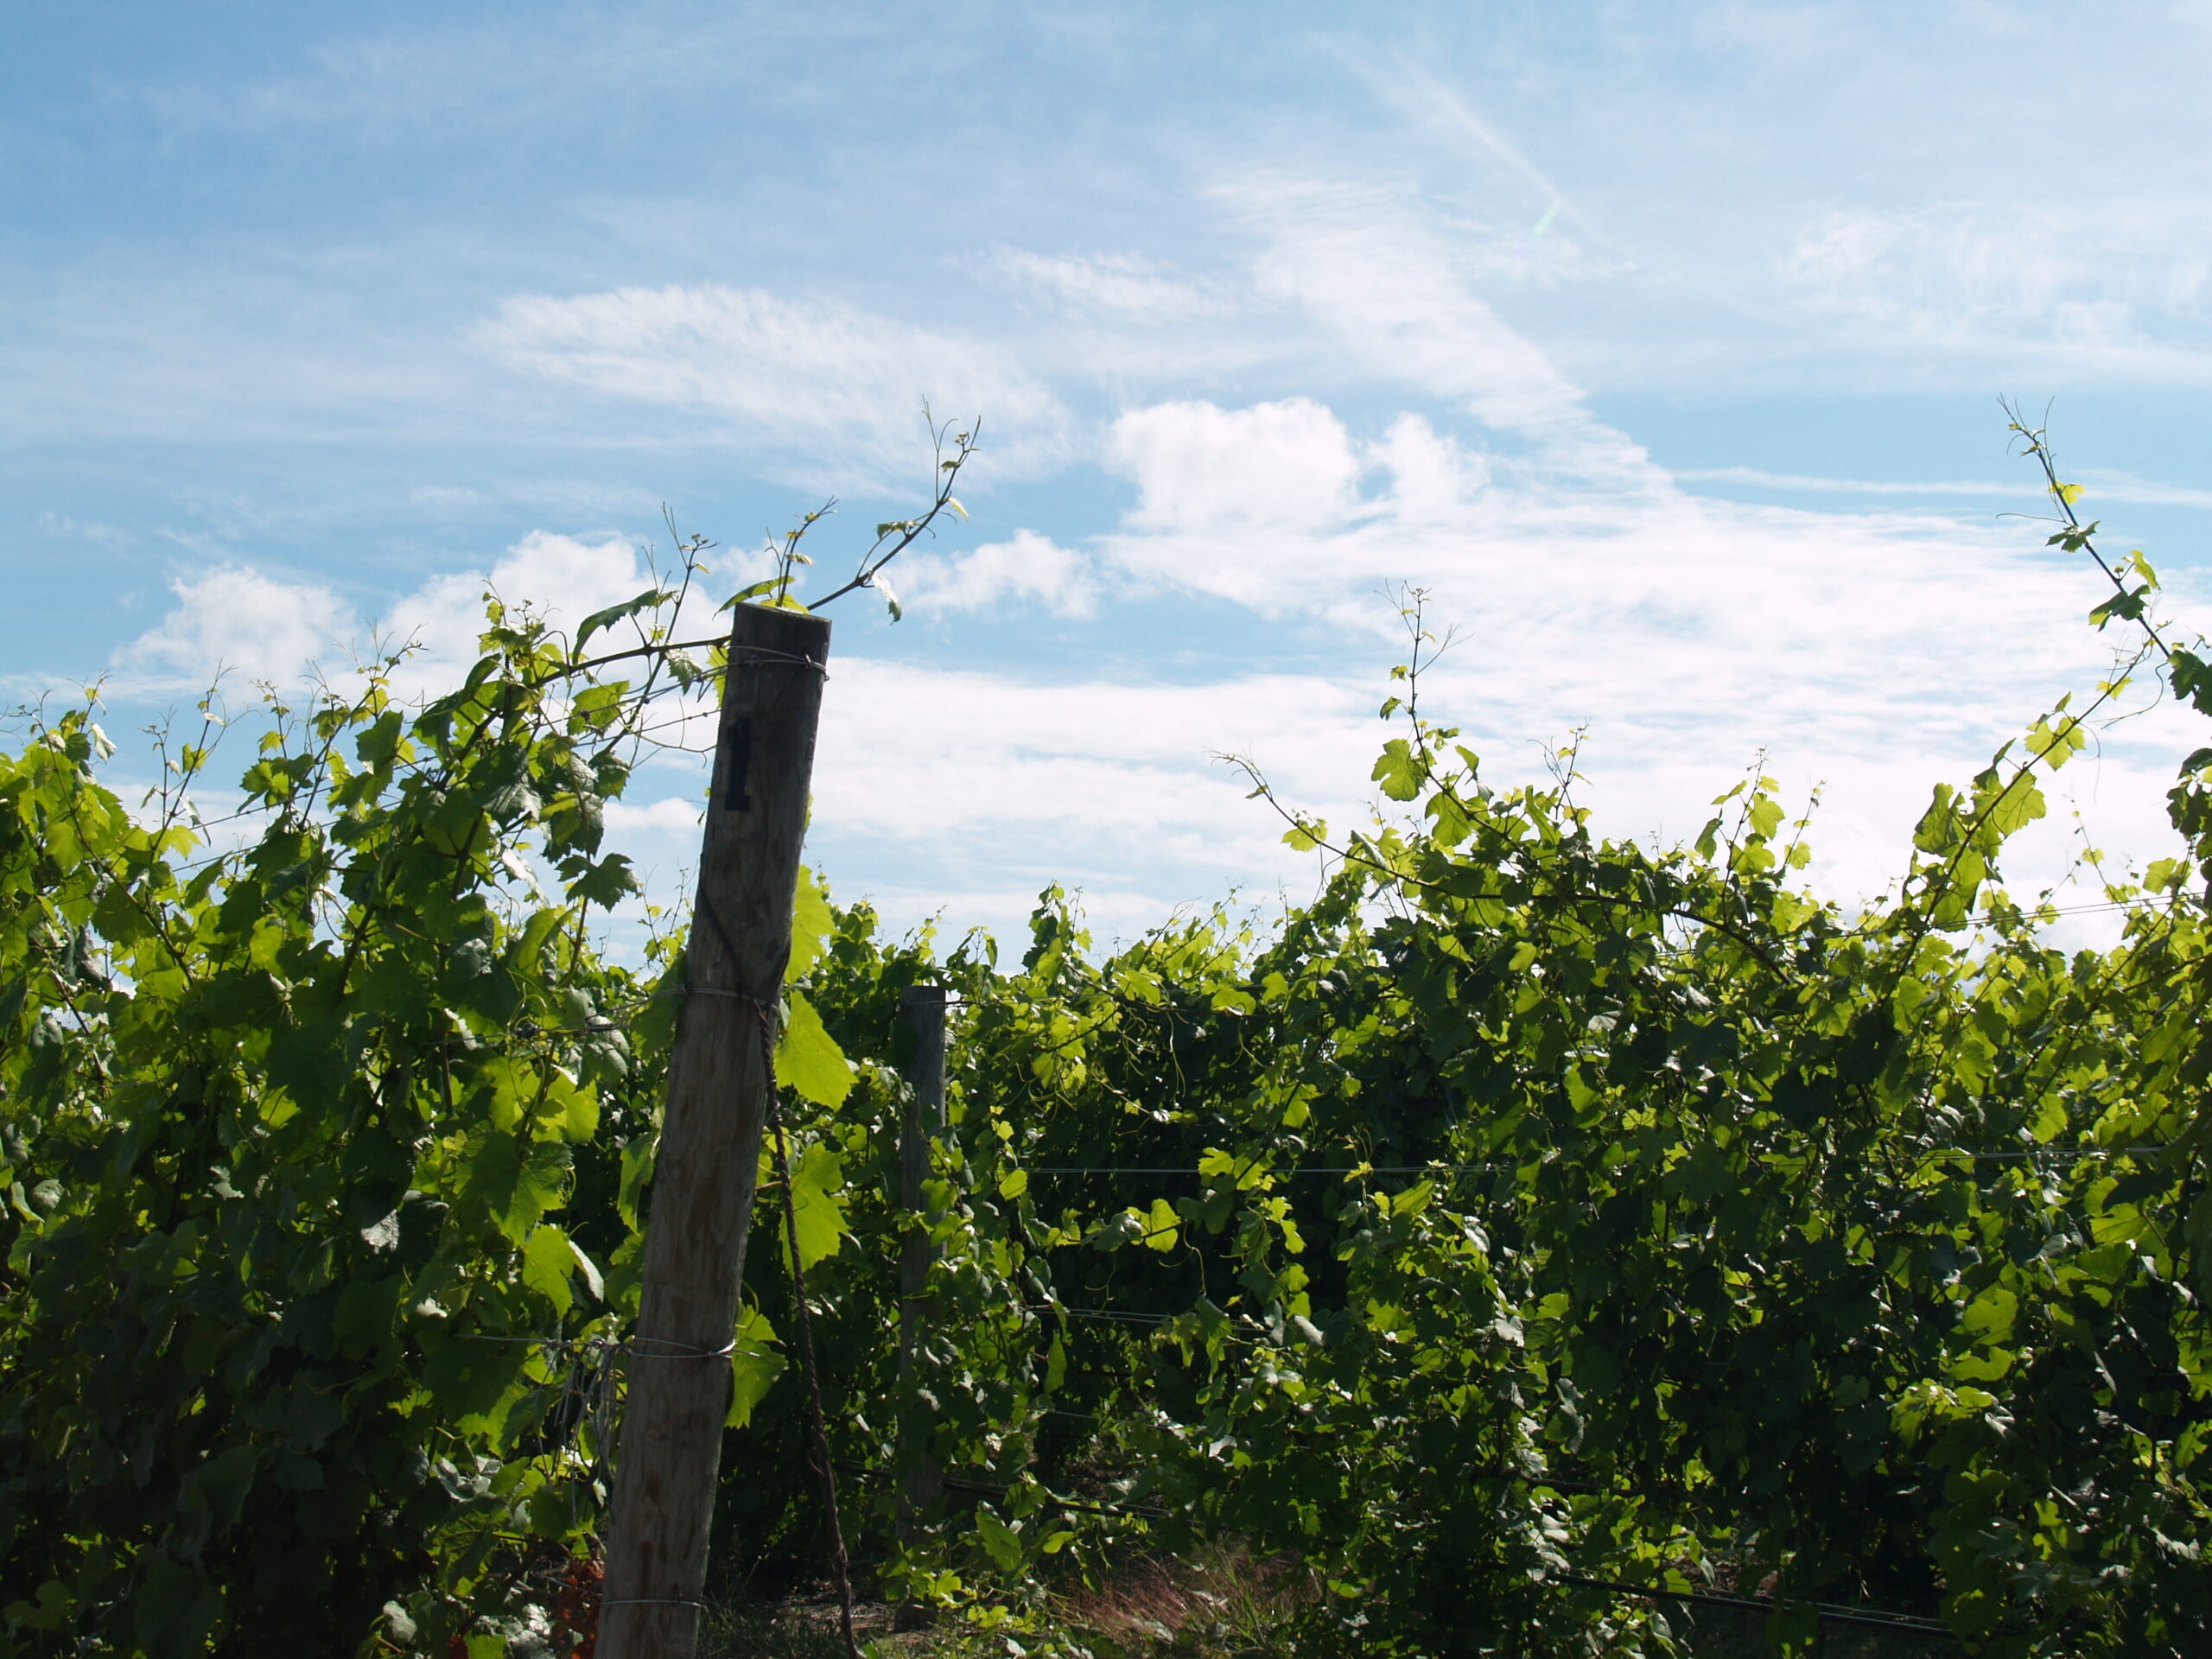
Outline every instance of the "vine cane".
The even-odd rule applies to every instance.
[[[827,1520],[833,1579],[839,1599],[841,1631],[849,1659],[861,1659],[853,1629],[853,1602],[847,1550],[842,1529],[811,1331],[810,1310],[800,1257],[795,1205],[785,1137],[773,1066],[773,1049],[767,1012],[762,1008],[760,1020],[768,1106],[767,1121],[772,1137],[777,1173],[781,1187],[802,1359],[813,1432],[811,1458],[821,1482]]]

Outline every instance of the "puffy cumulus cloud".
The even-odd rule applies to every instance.
[[[910,554],[895,571],[898,588],[910,605],[922,611],[973,611],[1012,601],[1033,603],[1063,617],[1083,618],[1095,613],[1101,595],[1090,558],[1083,552],[1065,549],[1031,530],[1021,529],[1009,541],[983,544],[963,555]]]
[[[1313,399],[1300,397],[1229,411],[1207,402],[1174,402],[1126,412],[1113,424],[1109,448],[1109,459],[1140,486],[1141,499],[1130,522],[1137,529],[1229,529],[1248,531],[1301,526],[1332,527],[1358,506],[1356,487],[1361,468],[1344,427],[1332,413]]]
[[[1068,418],[1057,397],[997,345],[908,324],[833,302],[786,300],[765,291],[709,285],[631,288],[574,296],[518,296],[507,298],[477,333],[480,343],[515,369],[631,398],[718,416],[746,442],[815,448],[830,444],[849,467],[910,469],[922,436],[918,423],[922,402],[960,422],[987,416],[995,432],[994,454],[1001,468],[1030,467],[1064,453]]]
[[[1457,661],[1484,656],[1516,706],[1537,695],[1575,721],[1618,708],[1691,727],[1757,705],[1767,715],[1800,684],[1822,710],[1846,682],[1872,721],[1901,702],[1955,702],[1962,674],[1979,701],[2062,664],[2094,664],[2103,654],[2076,623],[2090,590],[2082,572],[2010,531],[1964,529],[1946,518],[1815,512],[1720,501],[1682,493],[1655,471],[1626,489],[1610,466],[1583,473],[1581,445],[1511,458],[1473,451],[1420,416],[1402,416],[1376,441],[1361,443],[1328,409],[1305,401],[1238,410],[1178,403],[1123,416],[1113,454],[1141,494],[1124,527],[1099,542],[1103,557],[1151,582],[1338,617],[1388,580],[1423,586],[1469,641]]]
[[[117,655],[120,689],[198,691],[229,672],[255,682],[292,683],[332,652],[352,626],[352,611],[338,595],[320,583],[286,582],[240,565],[225,564],[171,584],[178,603],[156,626]]]
[[[571,633],[590,613],[631,599],[652,583],[637,549],[619,538],[594,543],[556,534],[535,531],[513,545],[487,572],[437,575],[395,604],[382,621],[378,632],[395,645],[412,645],[414,653],[404,672],[410,682],[428,688],[454,678],[476,659],[486,592],[515,607],[525,607],[556,628]]]
[[[611,832],[628,836],[672,835],[686,839],[688,851],[695,853],[704,812],[706,792],[703,787],[693,796],[664,797],[647,801],[617,800],[607,803],[605,820]]]
[[[1409,530],[1433,530],[1463,522],[1492,478],[1492,465],[1416,416],[1402,416],[1374,443],[1359,443],[1333,411],[1312,399],[1300,398],[1229,410],[1207,403],[1177,402],[1128,411],[1116,422],[1109,442],[1109,462],[1137,486],[1140,499],[1120,531],[1100,542],[1106,562],[1148,583],[1194,588],[1274,614],[1319,606],[1344,594],[1370,596],[1381,582],[1414,578],[1415,572],[1390,563],[1391,550]],[[1363,484],[1377,475],[1388,482],[1372,493]]]
[[[225,565],[172,584],[179,602],[158,624],[118,652],[114,660],[123,690],[195,690],[227,670],[284,685],[385,650],[407,647],[411,654],[394,677],[402,691],[425,692],[454,682],[477,658],[486,591],[542,616],[554,627],[572,630],[590,613],[631,598],[652,583],[638,550],[620,540],[591,543],[539,531],[524,537],[486,571],[435,575],[394,604],[378,622],[365,621],[348,601],[320,583],[287,582],[242,566]]]

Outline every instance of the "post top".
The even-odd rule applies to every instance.
[[[830,618],[804,611],[746,603],[734,606],[729,645],[733,664],[741,660],[741,653],[752,651],[821,662],[825,659],[831,626]]]

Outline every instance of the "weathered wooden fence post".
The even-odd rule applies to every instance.
[[[766,1050],[790,946],[796,885],[830,629],[828,620],[803,613],[739,606],[734,622],[685,970],[687,988],[671,1058],[669,1091],[650,1194],[639,1312],[627,1356],[627,1395],[620,1427],[598,1659],[694,1659],[732,1368],[729,1364],[771,1076]]]
[[[906,1231],[901,1249],[899,1369],[901,1484],[899,1524],[902,1535],[913,1538],[925,1515],[941,1496],[942,1472],[927,1448],[930,1414],[915,1395],[916,1351],[927,1319],[926,1286],[929,1271],[940,1252],[925,1230]],[[901,1139],[901,1206],[907,1216],[929,1224],[939,1217],[927,1204],[925,1185],[931,1172],[931,1142],[945,1129],[946,988],[940,985],[913,985],[902,993],[901,1006],[913,1038],[913,1058],[908,1076],[912,1085],[904,1110]]]

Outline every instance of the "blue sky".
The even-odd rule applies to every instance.
[[[285,677],[385,626],[422,634],[429,671],[466,652],[467,602],[484,576],[565,613],[629,592],[661,510],[739,550],[835,493],[825,560],[925,481],[919,403],[986,423],[966,527],[906,572],[906,620],[843,601],[817,791],[815,849],[843,895],[871,894],[894,917],[1007,926],[1046,880],[1082,887],[1103,932],[1129,931],[1187,902],[1305,890],[1313,875],[1215,754],[1247,752],[1297,801],[1343,823],[1364,813],[1382,677],[1399,655],[1386,586],[1419,582],[1460,636],[1432,692],[1506,778],[1582,727],[1589,794],[1615,833],[1680,836],[1758,753],[1795,792],[1823,784],[1821,879],[1843,897],[1879,887],[1933,779],[1960,772],[2103,664],[2085,574],[2041,552],[2031,476],[2007,454],[1999,394],[2041,408],[2119,546],[2144,544],[2193,617],[2204,588],[2212,346],[2212,5],[1866,4],[1255,6],[86,6],[19,10],[0,75],[0,676],[15,698],[104,674],[124,728],[190,695],[215,669]],[[2162,850],[2157,797],[2192,732],[2159,715],[2113,731],[2027,861],[2049,880],[2083,836],[2138,857]],[[684,863],[697,780],[673,764],[642,777],[620,830],[666,882]]]

